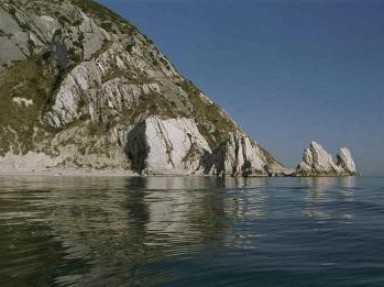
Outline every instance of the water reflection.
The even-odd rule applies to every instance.
[[[33,180],[16,180],[6,179],[0,184],[9,188],[9,192],[0,192],[1,207],[9,201],[18,201],[19,207],[1,209],[0,218],[0,225],[2,229],[9,223],[14,230],[8,234],[12,237],[22,237],[25,242],[30,240],[30,234],[21,234],[18,229],[27,229],[38,224],[41,228],[31,236],[36,238],[33,254],[41,253],[38,249],[55,247],[60,250],[53,253],[56,261],[76,267],[67,269],[62,275],[63,265],[44,266],[44,261],[39,262],[39,269],[48,268],[50,273],[55,274],[54,278],[42,276],[33,280],[48,280],[50,285],[55,284],[62,286],[116,286],[130,281],[139,267],[162,258],[197,253],[207,244],[211,242],[218,244],[225,238],[224,234],[231,224],[231,212],[236,213],[238,208],[234,200],[227,200],[224,191],[227,186],[234,188],[246,186],[244,181],[210,178],[137,178],[123,179],[93,179],[69,178]],[[14,258],[26,256],[7,250],[2,250],[2,256],[10,262],[14,262]],[[160,283],[162,279],[155,275],[147,277],[140,285],[150,285],[155,281]],[[29,278],[15,271],[16,262],[8,265],[12,267],[9,273],[24,279]],[[22,220],[20,227],[7,220]],[[36,269],[30,269],[31,274],[39,274]],[[2,243],[11,238],[2,238]],[[0,277],[7,276],[3,273]]]
[[[171,273],[169,266],[175,259],[181,260],[204,254],[208,250],[229,248],[234,255],[243,252],[253,252],[263,244],[268,247],[269,241],[280,237],[287,245],[285,229],[287,221],[299,231],[301,217],[306,217],[304,223],[308,222],[308,217],[318,220],[331,219],[351,220],[353,213],[345,205],[355,198],[355,178],[287,178],[283,179],[255,178],[166,177],[100,178],[35,178],[1,178],[0,185],[0,268],[0,286],[151,286],[167,282],[175,275]],[[267,247],[262,252],[270,251]]]
[[[339,191],[345,198],[345,200],[352,201],[354,200],[354,194],[356,190],[356,177],[343,177],[339,178]]]
[[[356,185],[356,177],[348,176],[344,177],[342,177],[338,178],[339,182],[341,187],[345,188],[354,189]]]
[[[354,200],[354,195],[355,177],[304,177],[299,179],[302,185],[307,187],[308,192],[304,198],[306,204],[303,213],[306,216],[322,219],[341,218],[349,219],[354,216],[347,210],[343,210],[342,208],[334,208],[335,207],[333,203],[337,201],[337,204],[340,205],[344,202],[350,202]],[[326,208],[331,206],[332,208]]]

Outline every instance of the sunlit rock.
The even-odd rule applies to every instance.
[[[240,132],[230,134],[229,139],[214,150],[212,155],[206,160],[205,167],[207,173],[222,176],[260,176],[281,175],[285,175],[290,172],[286,169],[257,143],[251,139],[247,135]]]
[[[358,174],[354,160],[352,157],[351,151],[347,148],[345,147],[341,147],[337,155],[337,164],[340,168],[341,169],[343,174],[352,175]]]
[[[198,168],[200,164],[202,156],[206,153],[210,153],[210,149],[208,143],[200,133],[194,120],[183,118],[163,120],[157,117],[150,117],[144,122],[136,126],[128,135],[126,151],[132,162],[132,168],[140,174],[149,174],[156,175],[175,174],[185,175],[194,173]]]
[[[295,174],[299,176],[331,176],[348,175],[352,175],[356,174],[356,168],[349,149],[345,148],[341,148],[337,156],[338,160],[337,165],[333,160],[332,155],[327,152],[321,145],[316,142],[312,141],[310,144],[309,148],[305,149],[303,156],[302,162],[298,166]]]

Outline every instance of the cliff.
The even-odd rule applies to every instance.
[[[151,41],[128,22],[104,7],[92,1],[80,0],[44,1],[40,0],[0,0],[0,131],[0,172],[56,169],[125,170],[127,174],[172,175],[203,175],[254,176],[285,175],[291,173],[253,139],[243,132],[225,111],[213,102],[190,81],[184,78]],[[350,167],[345,152],[339,158]]]

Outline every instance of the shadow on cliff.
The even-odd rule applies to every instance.
[[[149,147],[146,142],[145,134],[146,126],[145,122],[143,122],[138,124],[128,133],[127,138],[126,144],[124,148],[124,151],[128,158],[131,162],[131,169],[136,173],[141,174],[146,167],[146,160],[148,156],[149,152]]]

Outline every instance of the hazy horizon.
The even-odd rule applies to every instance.
[[[335,154],[342,145],[351,149],[360,173],[368,175],[384,175],[384,154],[381,150],[384,142],[384,99],[384,18],[381,13],[384,9],[384,2],[375,0],[359,1],[350,0],[338,1],[292,0],[283,1],[221,0],[192,1],[182,0],[133,1],[101,0],[99,2],[123,16],[151,39],[185,77],[191,80],[213,100],[226,109],[239,125],[284,164],[290,167],[296,166],[301,159],[303,151],[313,139],[321,144],[328,152]]]

